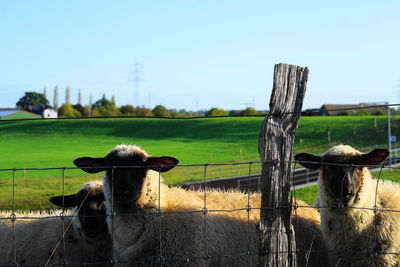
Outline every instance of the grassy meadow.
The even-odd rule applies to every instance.
[[[258,147],[259,130],[263,117],[245,117],[243,118],[214,118],[183,120],[155,119],[137,119],[131,118],[119,119],[51,120],[19,121],[10,121],[0,122],[0,169],[7,169],[73,167],[73,159],[84,156],[102,157],[115,145],[123,143],[139,145],[149,153],[156,156],[169,155],[179,159],[181,165],[212,163],[223,163],[259,160]],[[383,116],[346,116],[344,117],[302,117],[299,126],[294,146],[294,152],[305,152],[320,153],[335,144],[344,143],[360,148],[387,143],[387,118]],[[14,195],[16,208],[27,209],[46,208],[51,207],[47,200],[51,196],[62,194],[64,179],[64,190],[66,194],[74,193],[85,181],[102,178],[98,173],[90,175],[74,169],[65,170],[36,170],[0,171],[0,208],[12,208],[13,192],[12,188],[13,180],[15,185]],[[163,175],[166,183],[173,185],[191,181],[204,179],[204,167],[191,167],[179,166]],[[234,166],[209,166],[207,170],[207,179],[249,174],[249,165],[236,165]],[[399,130],[397,118],[392,120],[392,132],[395,136]],[[253,164],[251,173],[259,172],[258,164]]]

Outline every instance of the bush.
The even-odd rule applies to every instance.
[[[171,115],[169,111],[167,110],[165,106],[161,105],[157,105],[152,111],[155,116],[158,117],[171,117]]]
[[[58,116],[61,117],[72,118],[77,117],[81,117],[81,113],[79,111],[75,110],[71,104],[63,104],[58,110]]]
[[[91,115],[93,117],[102,117],[115,116],[119,116],[120,114],[118,107],[114,105],[108,106],[110,107],[102,106],[93,108]]]
[[[216,108],[212,108],[207,112],[206,116],[208,117],[215,116],[227,116],[228,114],[228,112],[222,109]]]
[[[371,111],[368,109],[362,109],[358,111],[358,115],[361,116],[367,116],[371,115]]]
[[[338,115],[343,116],[349,116],[353,115],[353,112],[350,110],[345,110],[343,111]]]
[[[245,116],[252,115],[256,115],[258,114],[256,110],[253,108],[249,107],[247,108],[241,112],[241,115]]]
[[[124,105],[126,106],[121,106],[120,109],[119,108],[121,114],[127,116],[136,116],[138,112],[136,108],[134,106],[130,105]]]
[[[382,116],[387,115],[387,114],[384,110],[380,109],[377,109],[375,113],[375,115]]]

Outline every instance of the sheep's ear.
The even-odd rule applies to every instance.
[[[377,165],[383,162],[388,156],[390,154],[388,150],[384,149],[376,149],[366,154],[362,155],[362,164],[369,165]]]
[[[103,158],[95,158],[87,157],[83,157],[74,160],[74,164],[81,169],[86,172],[91,173],[97,173],[103,171],[104,171],[108,168],[105,166],[109,165],[105,162],[107,161]]]
[[[71,207],[78,206],[79,202],[76,196],[76,194],[72,194],[74,195],[70,195],[64,196],[64,207]],[[60,207],[63,207],[63,196],[57,196],[50,198],[50,200],[49,200],[51,203]]]
[[[295,160],[304,167],[310,169],[319,169],[321,165],[321,157],[306,153],[301,153],[294,156]]]
[[[146,165],[147,165],[150,167],[148,168],[158,172],[164,172],[168,171],[177,165],[179,161],[176,158],[172,157],[165,156],[163,157],[149,157],[146,161]]]

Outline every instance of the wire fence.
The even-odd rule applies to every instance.
[[[0,223],[9,222],[12,226],[12,240],[8,240],[12,245],[13,261],[1,266],[8,266],[12,265],[19,266],[34,266],[43,265],[43,262],[35,263],[21,263],[21,259],[17,258],[20,243],[18,241],[18,220],[23,222],[35,220],[53,220],[57,219],[62,226],[62,230],[61,237],[54,247],[46,265],[52,263],[49,265],[68,264],[72,265],[81,264],[89,265],[126,264],[135,264],[144,265],[149,264],[162,266],[166,264],[193,263],[228,258],[240,258],[247,257],[249,261],[249,266],[255,266],[258,262],[254,262],[260,253],[257,248],[256,243],[248,242],[255,240],[248,239],[241,253],[212,255],[207,251],[209,250],[207,241],[209,218],[214,214],[243,212],[247,213],[247,230],[249,234],[255,226],[250,217],[250,212],[258,211],[262,210],[261,206],[252,206],[251,200],[252,194],[244,192],[243,197],[247,199],[246,205],[237,207],[233,209],[226,209],[222,207],[219,209],[209,209],[207,203],[208,190],[203,190],[203,208],[199,209],[186,210],[162,211],[159,197],[157,208],[146,212],[145,216],[158,218],[159,228],[158,240],[159,244],[158,256],[146,257],[142,259],[128,262],[124,261],[119,261],[113,257],[102,262],[77,262],[64,260],[62,256],[58,262],[51,262],[50,260],[57,249],[63,251],[62,255],[68,255],[68,250],[65,236],[70,228],[74,226],[72,221],[84,218],[100,217],[104,215],[86,216],[79,217],[75,214],[68,213],[66,208],[59,209],[52,214],[45,216],[43,214],[35,216],[24,214],[15,209],[15,205],[12,206],[9,214],[0,217]],[[168,257],[164,256],[163,247],[163,233],[161,232],[163,217],[169,214],[199,214],[203,216],[204,224],[204,250],[201,256],[189,255],[185,257]],[[378,189],[375,190],[376,194],[371,198],[375,198],[375,205],[365,207],[347,206],[338,204],[337,206],[328,206],[318,205],[314,208],[321,209],[359,209],[373,212],[374,214],[385,213],[396,213],[400,214],[400,210],[382,207],[377,206],[377,202]],[[281,161],[271,160],[263,162],[249,162],[241,163],[248,166],[248,176],[251,177],[254,164],[298,164],[298,161]],[[317,254],[326,252],[330,253],[339,254],[344,252],[336,250],[335,251],[327,250],[322,252],[320,248],[304,251],[299,247],[296,251],[271,251],[268,253],[302,253]],[[280,210],[290,208],[294,214],[298,208],[311,208],[313,207],[296,204],[296,187],[292,189],[293,201],[288,207],[282,207],[270,208],[267,210]],[[360,165],[340,163],[328,163],[323,165],[344,168],[371,167],[377,167],[374,165]],[[117,213],[112,210],[105,215],[112,220],[116,217],[137,217],[138,215],[134,213]],[[64,168],[31,168],[30,171],[40,170],[57,169],[61,170],[63,174],[61,178],[64,184],[65,171],[78,168],[66,167]],[[381,164],[376,189],[382,181],[382,170],[387,169],[392,170],[400,168]],[[207,188],[207,169],[210,164],[200,164],[204,169],[204,188]],[[381,254],[400,255],[400,251],[380,252],[376,252]],[[11,171],[14,173],[24,169],[0,169],[0,172],[5,171]],[[176,166],[181,168],[185,167],[199,166],[199,164],[192,165]],[[118,166],[118,168],[135,168],[135,166]],[[15,186],[13,186],[13,203],[15,203]],[[374,226],[379,227],[379,220],[374,220]],[[162,179],[159,175],[159,184],[162,184]],[[111,232],[111,245],[113,242],[113,235]],[[47,229],[42,229],[42,235]],[[251,192],[249,183],[249,188],[248,192]],[[65,195],[64,188],[62,194]],[[161,196],[161,191],[157,193]],[[377,239],[377,243],[379,239],[377,235]],[[235,165],[240,163],[231,164]],[[85,198],[90,194],[88,193]]]
[[[115,264],[162,265],[186,265],[198,263],[222,263],[225,258],[233,261],[237,259],[246,258],[249,266],[257,266],[260,253],[258,246],[258,237],[254,235],[257,225],[253,219],[254,212],[261,213],[261,200],[254,206],[251,186],[252,176],[256,168],[263,164],[286,164],[295,165],[301,163],[321,163],[316,162],[282,161],[272,159],[267,161],[236,162],[238,163],[178,165],[177,168],[187,168],[196,167],[203,168],[203,190],[199,191],[202,196],[203,202],[201,208],[178,210],[163,210],[161,203],[161,191],[162,177],[158,175],[158,196],[157,205],[145,211],[144,215],[135,213],[123,213],[115,211],[114,195],[119,193],[111,189],[111,209],[103,214],[91,215],[77,215],[85,202],[92,192],[88,191],[73,213],[69,211],[64,204],[66,181],[65,183],[66,171],[79,169],[75,167],[46,168],[14,168],[0,169],[0,172],[11,172],[12,186],[12,198],[9,210],[0,212],[0,229],[7,238],[2,241],[8,245],[7,256],[11,255],[9,262],[3,262],[0,266],[30,266],[71,265],[106,266]],[[63,201],[63,207],[48,214],[30,214],[22,212],[16,209],[16,172],[37,171],[49,171],[56,170],[61,171],[61,193]],[[124,261],[118,259],[115,250],[115,240],[114,225],[116,218],[143,218],[143,216],[151,218],[157,221],[156,233],[152,233],[157,237],[152,244],[156,244],[156,250],[134,260]],[[76,221],[98,218],[108,220],[110,227],[110,252],[98,261],[75,261],[68,257],[70,246],[68,236],[73,228],[77,227]],[[223,206],[216,208],[209,208],[210,191],[207,182],[210,178],[208,173],[209,167],[227,167],[246,166],[248,177],[247,182],[248,190],[240,195],[246,200],[243,205],[238,205],[228,208]],[[387,169],[393,170],[400,168],[395,166],[379,164],[380,171],[376,183],[374,194],[369,197],[374,199],[374,206],[348,206],[344,203],[339,202],[333,206],[318,204],[314,207],[299,205],[296,201],[296,186],[292,188],[292,200],[289,206],[285,207],[264,208],[268,210],[281,211],[285,209],[291,209],[293,213],[302,208],[306,209],[333,210],[362,210],[372,212],[373,216],[372,225],[375,231],[374,261],[379,264],[379,257],[383,255],[400,255],[400,251],[391,251],[382,247],[383,242],[379,232],[382,226],[381,213],[400,214],[400,210],[395,209],[380,203],[380,196],[379,187],[382,183],[382,170]],[[196,214],[202,217],[202,249],[193,255],[185,255],[171,256],[165,248],[165,216],[172,215],[187,216],[191,214]],[[217,253],[211,252],[209,241],[212,229],[210,221],[215,216],[229,216],[234,217],[237,212],[246,213],[245,227],[247,234],[240,251]],[[58,236],[51,237],[56,240],[50,245],[46,262],[27,262],[19,256],[22,250],[26,250],[30,242],[23,234],[22,227],[28,227],[30,221],[44,221],[46,220],[59,220],[60,227]],[[267,251],[271,253],[287,254],[292,253],[298,255],[304,253],[311,255],[319,255],[323,253],[330,253],[336,255],[355,252],[346,250],[334,249],[297,247],[297,251]],[[324,162],[324,166],[348,169],[355,169],[363,167],[372,167],[372,165],[361,165],[344,163]],[[105,166],[112,171],[112,180],[115,181],[114,173],[116,168],[121,169],[143,168],[143,166]],[[35,234],[42,235],[49,229],[41,229]],[[379,107],[399,106],[399,104],[393,105],[383,105]],[[343,215],[339,216],[338,221],[344,221]],[[20,241],[29,243],[24,246]],[[339,195],[339,199],[343,199],[344,195]],[[292,184],[294,184],[293,173],[292,176]],[[335,239],[345,238],[336,236]],[[255,196],[260,200],[260,195]],[[339,177],[342,181],[345,177]],[[395,216],[394,221],[398,221]],[[361,107],[365,109],[369,107]]]

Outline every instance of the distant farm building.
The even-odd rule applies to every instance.
[[[382,111],[387,112],[387,108],[379,105],[367,104],[324,104],[318,109],[308,109],[301,113],[304,116],[335,116],[346,115],[343,113],[350,113],[348,115],[356,115],[363,109],[367,110],[373,115],[377,114],[379,110]],[[390,109],[394,112],[397,112],[393,109]]]
[[[46,119],[51,118],[58,118],[58,114],[57,110],[50,106],[43,106],[39,107],[36,107],[29,109],[29,111],[40,115],[41,117]]]
[[[0,120],[4,120],[21,119],[27,119],[42,118],[41,115],[23,110],[14,108],[15,109],[0,109]]]

